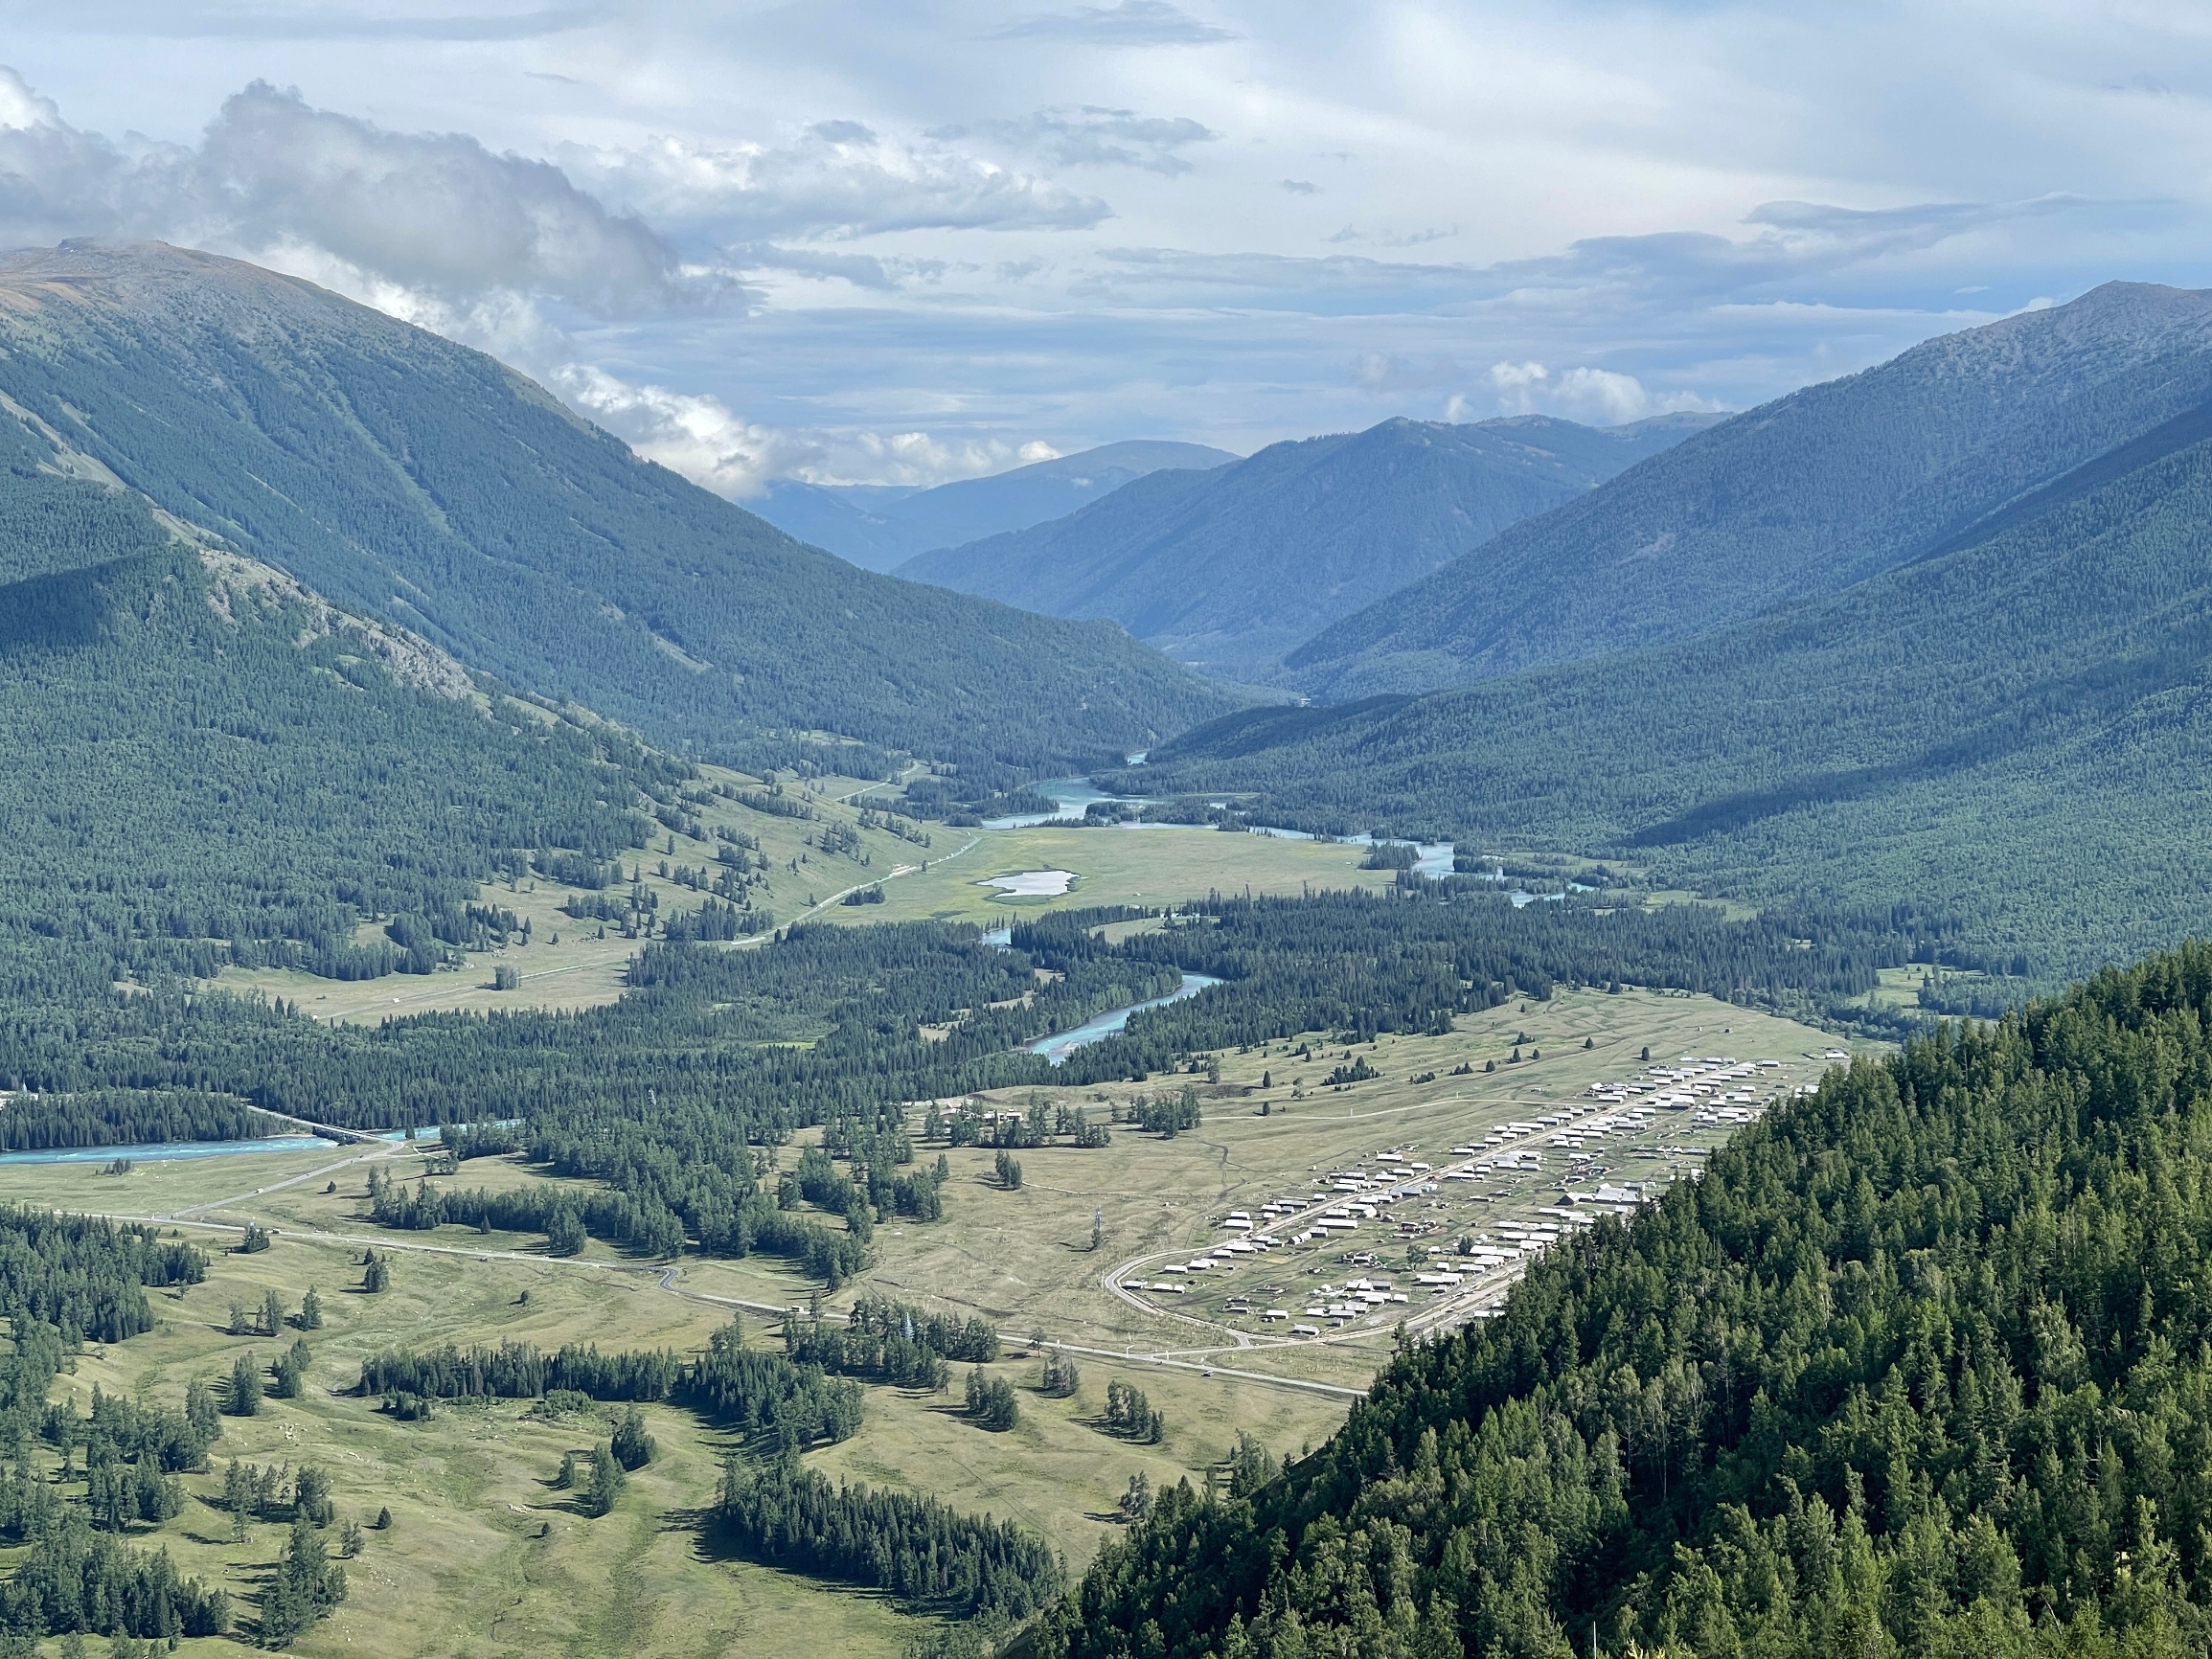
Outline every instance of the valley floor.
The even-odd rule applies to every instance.
[[[1384,1038],[1356,1050],[1380,1076],[1335,1091],[1322,1081],[1345,1049],[1220,1054],[1219,1076],[1020,1092],[992,1104],[1025,1105],[1033,1092],[1104,1114],[1192,1083],[1204,1122],[1169,1140],[1119,1125],[1108,1148],[1027,1149],[1019,1190],[995,1185],[991,1149],[952,1148],[943,1221],[880,1225],[871,1271],[824,1307],[832,1314],[864,1289],[989,1319],[1000,1329],[1022,1419],[1012,1432],[988,1434],[957,1412],[959,1374],[949,1397],[871,1386],[860,1434],[807,1458],[829,1476],[933,1493],[955,1508],[1015,1518],[1048,1538],[1078,1572],[1115,1531],[1115,1500],[1139,1471],[1157,1488],[1204,1477],[1247,1431],[1281,1456],[1322,1442],[1393,1349],[1395,1324],[1448,1311],[1426,1294],[1337,1328],[1302,1310],[1356,1275],[1407,1284],[1406,1253],[1539,1221],[1568,1185],[1663,1181],[1694,1166],[1727,1127],[1689,1111],[1577,1157],[1535,1136],[1541,1168],[1446,1185],[1339,1239],[1245,1259],[1180,1297],[1134,1288],[1231,1237],[1220,1222],[1395,1150],[1439,1169],[1510,1122],[1530,1123],[1643,1068],[1639,1054],[1782,1060],[1761,1079],[1769,1095],[1817,1077],[1829,1063],[1825,1034],[1699,996],[1568,993],[1461,1018],[1450,1036]],[[580,1258],[550,1259],[536,1235],[383,1232],[366,1218],[369,1169],[414,1180],[427,1160],[405,1142],[137,1165],[120,1176],[84,1165],[0,1165],[0,1199],[159,1219],[221,1251],[250,1218],[276,1230],[265,1254],[219,1254],[207,1284],[157,1296],[158,1331],[85,1354],[56,1394],[103,1388],[175,1404],[192,1377],[217,1378],[242,1351],[269,1360],[290,1338],[229,1336],[230,1309],[275,1288],[291,1308],[315,1284],[328,1310],[306,1397],[226,1421],[211,1474],[190,1477],[187,1513],[139,1540],[170,1548],[179,1566],[251,1598],[284,1541],[284,1528],[258,1524],[239,1546],[214,1498],[224,1460],[314,1462],[331,1469],[341,1517],[366,1521],[387,1504],[395,1520],[350,1567],[353,1598],[298,1645],[304,1654],[702,1653],[740,1650],[896,1654],[927,1624],[879,1599],[732,1557],[704,1524],[728,1440],[686,1411],[648,1408],[661,1450],[609,1516],[587,1521],[549,1481],[562,1455],[607,1437],[611,1415],[550,1416],[523,1401],[443,1404],[428,1422],[399,1423],[350,1392],[363,1359],[384,1348],[512,1340],[695,1351],[737,1310],[753,1344],[775,1344],[770,1310],[806,1306],[815,1287],[775,1259],[638,1261],[593,1241]],[[1142,1389],[1168,1422],[1160,1444],[1133,1444],[1103,1431],[1103,1397],[1111,1381]],[[1031,1335],[1069,1349],[1082,1376],[1073,1398],[1046,1397]],[[544,1179],[516,1158],[478,1158],[438,1182],[500,1187]],[[356,1292],[365,1245],[396,1262],[392,1289]],[[1289,1342],[1257,1309],[1293,1308],[1327,1338]]]

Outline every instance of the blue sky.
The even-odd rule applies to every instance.
[[[156,236],[280,266],[498,353],[653,455],[740,498],[773,477],[929,484],[1128,437],[1182,438],[1237,449],[1394,417],[1468,420],[1532,410],[1606,422],[1677,408],[1741,407],[1881,360],[1919,339],[2074,295],[2110,277],[2212,284],[2212,9],[2130,0],[1811,6],[1055,0],[576,5],[80,0],[65,8],[11,3],[0,60],[0,245],[46,244],[69,235]]]

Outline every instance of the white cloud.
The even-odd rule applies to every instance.
[[[12,70],[0,69],[0,238],[12,245],[51,242],[74,235],[158,238],[350,275],[349,291],[401,289],[463,309],[498,294],[553,298],[599,314],[629,313],[679,303],[697,290],[681,277],[673,249],[638,219],[611,214],[548,163],[491,152],[465,134],[395,134],[358,119],[311,108],[297,96],[257,81],[227,100],[196,148],[138,142],[125,147],[70,125]]]
[[[1714,411],[1721,406],[1694,394],[1676,392],[1655,398],[1633,375],[1581,365],[1556,374],[1540,362],[1500,362],[1493,364],[1483,377],[1499,415],[1547,414],[1598,426],[1619,425],[1657,414],[1690,410]],[[1472,401],[1466,394],[1455,394],[1447,403],[1446,420],[1466,420],[1472,409]]]
[[[1193,145],[1217,141],[1221,135],[1190,117],[1144,117],[1129,109],[1087,105],[1040,109],[1016,119],[979,122],[970,126],[932,128],[929,137],[950,140],[977,132],[1008,146],[1067,166],[1128,167],[1172,176],[1190,172],[1195,165],[1180,152]]]
[[[991,440],[946,441],[924,431],[881,433],[861,429],[779,429],[742,420],[716,397],[681,394],[657,385],[628,383],[598,368],[571,365],[553,370],[549,380],[573,405],[626,441],[641,455],[734,500],[758,495],[773,479],[789,478],[823,485],[881,484],[925,487],[1059,457],[1060,450],[1039,439],[1016,445]]]
[[[680,138],[662,138],[628,149],[594,149],[569,144],[559,151],[567,170],[607,198],[685,234],[735,244],[795,237],[838,239],[918,230],[1069,230],[1092,227],[1111,216],[1106,202],[933,142],[916,146],[848,120],[813,124],[788,145],[718,148]]]
[[[1122,0],[1109,7],[1082,7],[1066,12],[1033,15],[997,30],[996,37],[1006,39],[1036,38],[1131,47],[1208,44],[1238,39],[1235,32],[1199,20],[1164,0]]]

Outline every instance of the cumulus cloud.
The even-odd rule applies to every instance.
[[[789,145],[716,148],[672,137],[622,151],[564,146],[559,153],[564,168],[603,196],[685,235],[740,243],[798,237],[839,238],[921,229],[1065,230],[1092,227],[1111,216],[1106,202],[933,142],[916,146],[848,120],[814,124]]]
[[[611,213],[549,163],[492,153],[465,134],[397,134],[359,119],[312,108],[298,96],[257,81],[228,100],[196,147],[113,142],[72,126],[12,71],[0,69],[0,237],[12,245],[51,242],[72,235],[148,237],[187,242],[297,266],[302,260],[354,276],[351,288],[402,288],[447,307],[466,307],[498,293],[553,298],[604,316],[673,305],[692,292],[672,247],[637,218]]]
[[[1020,19],[995,32],[997,39],[1036,38],[1129,47],[1212,44],[1239,38],[1233,32],[1197,19],[1164,0],[1119,0],[1119,4],[1106,7],[1083,7],[1065,12],[1039,14]]]
[[[1599,426],[1623,424],[1657,414],[1687,410],[1713,411],[1719,406],[1695,395],[1679,393],[1654,398],[1633,375],[1581,365],[1556,374],[1541,362],[1494,362],[1483,378],[1498,415],[1546,414]],[[1446,419],[1457,421],[1483,412],[1467,394],[1455,394],[1447,405]]]
[[[628,443],[638,453],[732,499],[758,496],[773,479],[787,478],[823,485],[862,483],[926,487],[1058,457],[1059,450],[1039,440],[1016,445],[993,440],[947,441],[920,430],[887,434],[861,429],[779,429],[745,420],[716,397],[683,394],[656,385],[632,384],[595,367],[573,365],[555,370],[549,377],[564,398]]]
[[[1140,116],[1134,110],[1088,106],[1040,109],[1019,119],[978,123],[975,126],[932,129],[930,138],[959,139],[973,131],[1063,165],[1130,167],[1172,176],[1190,172],[1194,165],[1180,152],[1192,145],[1217,140],[1220,135],[1191,118]]]

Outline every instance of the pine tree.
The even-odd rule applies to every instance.
[[[263,1394],[261,1368],[251,1352],[239,1354],[235,1360],[230,1379],[226,1408],[229,1416],[249,1417],[257,1415]]]
[[[273,1393],[280,1398],[298,1398],[302,1395],[305,1376],[309,1363],[309,1352],[304,1337],[297,1339],[277,1360],[273,1368]]]
[[[594,1446],[586,1484],[579,1501],[579,1507],[587,1516],[598,1517],[608,1513],[619,1499],[627,1483],[627,1477],[605,1442]]]
[[[624,1470],[633,1471],[650,1464],[656,1448],[654,1440],[647,1431],[641,1409],[634,1403],[628,1406],[610,1443],[611,1455]]]
[[[299,1318],[300,1329],[309,1331],[320,1329],[323,1324],[322,1306],[317,1288],[310,1285],[304,1298]]]

